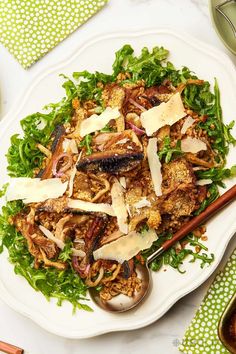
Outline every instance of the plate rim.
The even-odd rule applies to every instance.
[[[0,299],[15,311],[30,319],[47,331],[65,338],[78,339],[89,338],[104,334],[118,331],[133,330],[144,327],[154,322],[160,318],[181,298],[185,296],[194,290],[206,281],[216,269],[221,261],[227,247],[236,230],[236,220],[229,229],[227,239],[222,239],[218,246],[218,256],[213,265],[209,268],[205,268],[205,270],[195,283],[185,287],[183,292],[182,288],[178,292],[171,296],[169,302],[157,316],[153,315],[141,320],[136,324],[132,324],[132,328],[129,327],[129,321],[126,319],[122,326],[116,324],[116,320],[112,325],[112,328],[107,329],[102,327],[98,329],[94,330],[94,326],[91,330],[86,329],[86,333],[80,334],[75,330],[69,333],[62,330],[55,323],[49,322],[45,316],[37,310],[27,312],[27,306],[10,294],[9,294],[0,278]],[[15,102],[12,107],[4,117],[0,123],[1,134],[5,133],[9,126],[25,105],[29,96],[34,89],[46,76],[67,65],[71,62],[83,51],[94,43],[108,39],[115,38],[125,38],[130,37],[134,38],[140,36],[157,34],[165,34],[173,36],[205,53],[224,65],[224,67],[231,71],[236,73],[236,70],[231,60],[224,52],[181,31],[176,32],[168,28],[148,28],[141,30],[131,30],[115,31],[108,34],[102,33],[90,37],[78,46],[70,57],[59,62],[55,66],[51,65],[44,69],[34,76],[26,88]],[[236,80],[233,76],[233,81],[236,88]]]

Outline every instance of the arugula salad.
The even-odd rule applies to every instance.
[[[145,47],[137,57],[128,43],[116,52],[111,74],[84,71],[74,72],[72,79],[63,75],[65,96],[60,102],[47,104],[45,113],[38,112],[21,119],[22,136],[16,134],[11,137],[11,144],[7,153],[9,182],[3,186],[0,195],[7,200],[0,216],[0,253],[7,249],[16,274],[23,276],[34,289],[41,292],[48,299],[56,297],[60,306],[64,300],[69,301],[75,309],[91,310],[86,295],[88,288],[95,287],[103,301],[108,301],[121,293],[132,297],[140,288],[140,280],[135,271],[135,265],[143,261],[194,216],[200,213],[219,196],[218,186],[224,187],[224,179],[236,176],[236,166],[226,169],[226,159],[230,144],[234,145],[236,141],[231,132],[235,122],[225,125],[223,121],[218,83],[216,79],[212,90],[209,82],[197,77],[188,67],[176,68],[168,59],[168,50],[162,47],[156,47],[151,50]],[[214,256],[204,243],[207,238],[206,227],[202,225],[184,239],[151,263],[151,270],[158,271],[164,265],[171,266],[181,273],[185,272],[183,261],[198,262],[201,268],[214,262]]]

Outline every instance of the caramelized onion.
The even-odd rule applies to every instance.
[[[139,128],[132,123],[130,122],[126,122],[130,127],[137,135],[141,135],[145,134],[145,131]]]
[[[137,108],[144,112],[145,110],[146,112],[146,108],[145,108],[141,105],[136,102],[136,101],[131,98],[129,98],[129,102],[135,106]]]
[[[70,154],[66,153],[61,153],[53,162],[52,168],[52,172],[55,177],[59,177],[63,176],[64,172],[68,170],[71,166],[73,161],[72,160],[72,156]],[[67,163],[63,166],[61,168],[58,172],[57,170],[57,166],[58,164],[62,158],[66,158],[68,159]]]

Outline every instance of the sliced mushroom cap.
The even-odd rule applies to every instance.
[[[137,167],[139,163],[143,160],[144,156],[142,152],[136,151],[131,151],[111,150],[113,151],[98,152],[91,155],[85,157],[80,160],[76,166],[77,170],[88,171],[98,171],[114,173],[125,172],[129,171]]]

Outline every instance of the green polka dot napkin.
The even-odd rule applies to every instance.
[[[20,63],[24,68],[28,68],[35,62],[85,22],[106,4],[109,0],[0,0],[0,41]]]
[[[225,309],[229,301],[232,297],[236,290],[236,249],[235,249],[224,269],[216,277],[194,318],[186,332],[179,350],[187,354],[213,354],[230,353],[223,345],[219,339],[217,332],[219,320]]]

